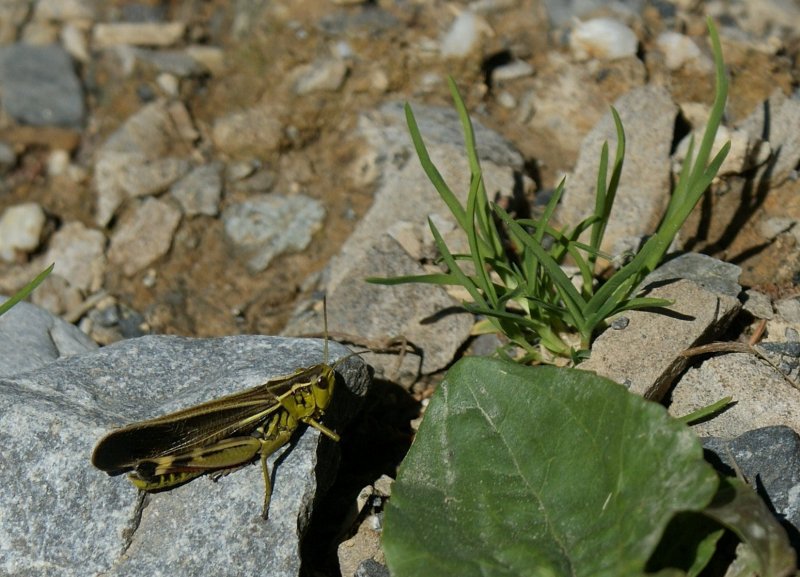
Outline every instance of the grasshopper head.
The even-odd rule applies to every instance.
[[[335,373],[332,367],[325,365],[321,365],[319,373],[312,385],[311,392],[314,399],[314,405],[319,412],[324,411],[329,405],[331,401],[335,384]]]

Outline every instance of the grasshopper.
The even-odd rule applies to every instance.
[[[310,367],[298,369],[290,375],[273,378],[255,387],[156,418],[128,425],[109,433],[100,440],[94,450],[91,459],[93,465],[112,476],[127,473],[132,484],[141,490],[155,492],[175,487],[210,472],[216,478],[248,464],[260,456],[265,486],[265,493],[262,517],[267,520],[272,489],[267,458],[288,442],[301,423],[308,424],[336,442],[340,436],[319,421],[331,402],[335,381],[335,367],[353,355],[345,356],[332,365],[328,364],[327,320],[325,320],[325,337],[322,363]]]

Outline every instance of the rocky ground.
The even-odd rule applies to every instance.
[[[523,155],[529,196],[547,190],[574,167],[583,138],[619,96],[646,84],[666,87],[688,123],[698,122],[713,93],[704,17],[708,13],[720,20],[731,86],[726,125],[736,127],[774,93],[790,94],[793,88],[797,13],[770,3],[652,5],[633,2],[617,14],[602,7],[568,14],[537,2],[419,3],[319,2],[294,3],[179,2],[173,3],[16,2],[4,4],[0,77],[3,93],[1,229],[2,289],[11,291],[48,262],[57,262],[56,272],[33,300],[77,322],[102,343],[141,332],[172,333],[201,336],[280,331],[313,277],[333,256],[370,205],[375,183],[358,118],[388,101],[449,105],[445,75],[455,78],[474,116],[507,137]],[[796,242],[797,197],[792,179],[769,190],[721,190],[707,201],[707,215],[686,230],[690,246],[744,266],[743,284],[791,292],[798,260],[790,253]],[[617,45],[577,41],[571,17],[615,16]]]
[[[452,76],[479,126],[478,139],[495,199],[535,212],[564,175],[568,176],[565,206],[557,216],[566,223],[589,202],[579,195],[591,188],[610,104],[619,107],[628,133],[628,178],[608,250],[651,231],[662,212],[688,134],[703,127],[713,95],[713,70],[705,20],[710,15],[718,24],[731,86],[721,140],[732,140],[732,152],[715,185],[682,231],[679,246],[741,266],[740,284],[777,300],[797,296],[800,282],[800,204],[796,168],[800,159],[800,102],[795,98],[800,8],[781,1],[699,2],[554,2],[531,0],[480,0],[473,2],[364,2],[341,0],[286,2],[11,0],[0,5],[0,291],[11,294],[53,261],[57,268],[31,300],[77,324],[100,345],[148,333],[204,337],[236,334],[322,331],[319,315],[303,319],[303,304],[315,290],[328,290],[330,330],[362,346],[380,348],[403,336],[425,350],[415,367],[387,365],[380,374],[410,387],[419,376],[440,373],[463,347],[472,322],[463,315],[426,328],[417,322],[454,303],[439,293],[362,292],[363,276],[407,274],[432,257],[424,217],[447,215],[426,181],[405,171],[415,165],[399,103],[412,103],[423,134],[434,142],[455,188],[468,185],[446,78]]]

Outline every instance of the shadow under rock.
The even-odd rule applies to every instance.
[[[337,478],[331,488],[315,505],[308,531],[301,541],[302,575],[340,577],[340,573],[337,550],[339,544],[353,535],[361,519],[355,509],[357,496],[361,490],[385,474],[394,478],[398,467],[410,447],[414,435],[410,422],[420,414],[420,404],[405,389],[389,381],[374,380],[365,400],[362,411],[341,434],[341,461]]]

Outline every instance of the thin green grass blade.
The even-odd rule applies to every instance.
[[[391,286],[410,283],[417,283],[441,285],[453,285],[457,284],[455,276],[445,273],[433,273],[431,274],[407,275],[387,278],[381,277],[368,277],[364,280],[369,283],[387,286]]]
[[[448,269],[449,274],[453,276],[458,284],[464,287],[469,293],[474,302],[488,308],[490,307],[474,282],[469,276],[465,274],[451,254],[439,231],[431,219],[429,218],[428,223],[434,238],[434,241]]]
[[[703,136],[698,152],[697,158],[693,165],[690,181],[697,181],[705,170],[715,138],[718,126],[721,124],[728,92],[728,80],[725,72],[721,45],[718,33],[712,19],[708,16],[707,21],[714,59],[715,67],[715,99],[712,106],[706,130]]]
[[[509,228],[519,236],[529,250],[533,251],[547,273],[556,289],[563,300],[566,308],[564,312],[569,314],[572,320],[572,324],[580,330],[584,325],[585,320],[584,311],[586,303],[555,260],[539,245],[531,238],[524,234],[522,227],[514,221],[502,207],[495,206],[496,212]]]
[[[476,210],[478,226],[481,240],[490,246],[490,251],[494,256],[502,254],[503,249],[500,237],[492,219],[490,213],[477,150],[474,128],[465,104],[452,77],[448,77],[448,86],[461,123],[465,142],[465,146],[472,179],[477,179],[478,185],[476,192]]]
[[[590,244],[594,250],[599,250],[603,240],[605,232],[615,200],[620,182],[626,147],[626,140],[623,126],[618,113],[615,108],[611,106],[611,112],[617,135],[617,143],[614,164],[610,181],[606,188],[606,168],[603,164],[603,160],[607,162],[608,148],[606,144],[601,155],[602,179],[598,175],[598,191],[602,191],[602,195],[598,192],[595,214],[599,219],[593,224]],[[590,253],[589,261],[594,269],[596,259]]]
[[[733,404],[733,399],[729,396],[721,399],[716,402],[703,407],[681,417],[676,418],[676,420],[690,426],[700,421],[703,421],[716,414]]]
[[[480,178],[473,177],[468,195],[467,210],[467,218],[470,225],[466,231],[467,238],[478,287],[481,289],[488,300],[494,306],[497,302],[497,296],[485,265],[485,258],[480,245],[475,227],[476,213],[476,206],[478,198],[478,189],[480,186]]]
[[[423,170],[455,218],[461,228],[466,230],[466,214],[464,208],[448,186],[441,174],[431,160],[418,127],[410,105],[406,104],[404,108],[410,135]]]
[[[633,310],[650,309],[665,309],[675,303],[668,299],[657,298],[653,297],[636,297],[622,302],[618,308],[612,310],[605,318],[627,311]]]
[[[52,271],[56,263],[54,263],[36,276],[33,280],[3,303],[0,307],[0,317],[18,303],[28,297],[45,279]]]

